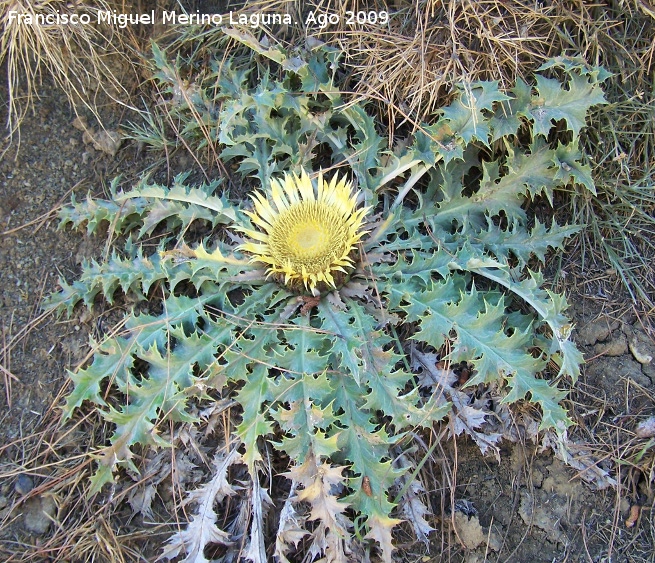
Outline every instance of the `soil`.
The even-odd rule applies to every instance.
[[[446,451],[457,463],[456,512],[441,511],[438,500],[434,504],[433,532],[428,546],[412,545],[407,550],[415,561],[511,561],[515,562],[592,561],[653,561],[654,538],[652,476],[644,475],[629,448],[638,446],[632,433],[637,422],[654,413],[655,375],[655,345],[627,300],[619,313],[609,309],[612,303],[622,302],[619,284],[613,284],[600,298],[596,287],[571,283],[574,319],[578,326],[577,337],[588,363],[570,403],[578,427],[570,437],[595,445],[601,464],[618,481],[618,487],[597,491],[583,480],[578,471],[566,466],[548,450],[541,452],[534,444],[504,444],[500,463],[480,455],[474,445],[462,440]],[[58,230],[55,210],[60,204],[69,202],[72,191],[82,198],[89,191],[99,195],[113,177],[123,173],[127,185],[146,164],[136,147],[126,142],[114,156],[83,142],[83,133],[73,125],[76,116],[47,83],[42,97],[21,130],[20,147],[11,147],[0,164],[0,324],[2,332],[2,413],[0,420],[0,472],[5,478],[0,484],[0,519],[5,524],[0,536],[0,553],[10,553],[18,561],[16,545],[27,555],[55,533],[56,503],[62,500],[48,493],[47,470],[26,470],[24,464],[27,445],[57,419],[56,407],[68,384],[66,372],[85,360],[98,319],[80,311],[73,319],[64,321],[42,315],[40,305],[44,296],[57,289],[57,279],[61,274],[70,281],[79,273],[81,260],[106,253],[104,237],[88,237],[82,233]],[[116,131],[124,117],[120,107],[109,105],[101,109],[105,128]],[[634,526],[625,526],[632,506],[642,507]],[[652,445],[641,461],[652,455]]]

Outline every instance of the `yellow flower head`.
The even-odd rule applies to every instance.
[[[309,178],[304,172],[301,176],[287,175],[282,181],[272,180],[269,199],[260,193],[253,193],[254,211],[246,213],[260,230],[240,229],[254,241],[245,242],[238,248],[254,255],[252,260],[268,264],[268,274],[284,274],[284,283],[293,287],[300,282],[316,296],[319,292],[321,281],[329,287],[336,287],[335,278],[337,272],[347,274],[346,268],[352,266],[351,251],[364,233],[360,229],[364,216],[369,208],[356,209],[356,195],[352,195],[351,184],[344,179],[339,181],[335,176],[329,184],[319,174],[317,191]]]

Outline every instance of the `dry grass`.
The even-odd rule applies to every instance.
[[[131,94],[125,87],[125,77],[114,59],[129,60],[127,45],[128,32],[118,34],[113,26],[81,25],[51,25],[38,23],[40,18],[69,17],[74,14],[88,14],[92,22],[96,21],[98,12],[111,10],[117,7],[116,3],[99,0],[69,2],[65,0],[0,0],[0,62],[4,62],[8,99],[8,112],[7,127],[10,141],[16,137],[20,141],[20,124],[29,112],[34,98],[38,97],[44,77],[51,78],[74,108],[81,103],[97,117],[96,97],[101,90],[115,101],[123,104]],[[33,23],[15,18],[14,13],[32,17]],[[130,63],[123,68],[130,68]]]
[[[652,20],[627,2],[564,2],[538,3],[518,0],[470,2],[431,0],[409,4],[377,2],[367,6],[364,2],[338,2],[326,0],[311,2],[315,10],[339,14],[343,24],[347,10],[392,8],[394,16],[387,30],[376,26],[327,28],[324,32],[312,30],[319,38],[342,49],[345,54],[345,62],[352,72],[352,89],[363,94],[372,94],[371,99],[384,99],[390,104],[389,123],[396,122],[398,108],[411,115],[415,121],[430,121],[454,83],[476,80],[499,80],[502,86],[512,86],[517,76],[526,78],[548,58],[561,55],[581,55],[592,64],[604,64],[613,69],[626,64],[626,56],[635,69],[639,64],[641,78],[647,78],[653,61],[652,30],[647,29]],[[647,45],[650,38],[650,50],[634,51],[626,39]],[[632,39],[636,31],[638,40]]]
[[[601,519],[597,524],[595,533],[607,547],[607,560],[629,556],[631,561],[646,563],[652,561],[655,530],[653,515],[655,502],[655,437],[641,437],[635,430],[640,422],[655,415],[651,392],[630,379],[625,378],[621,381],[625,391],[624,404],[619,416],[611,416],[612,408],[604,397],[600,397],[597,389],[582,385],[576,391],[575,411],[577,416],[576,439],[585,445],[601,463],[612,467],[617,483],[616,489],[604,493],[608,503],[612,507],[610,519]]]
[[[168,527],[156,526],[129,526],[130,513],[126,511],[120,495],[114,500],[99,503],[88,496],[93,463],[90,454],[94,444],[103,443],[108,437],[103,435],[102,422],[96,415],[91,414],[62,429],[59,424],[59,414],[52,410],[44,415],[41,429],[0,448],[0,481],[13,484],[19,476],[30,476],[38,485],[21,495],[14,495],[11,503],[0,514],[0,528],[3,532],[0,544],[0,557],[6,562],[40,563],[44,561],[100,561],[123,562],[139,560],[140,553],[156,552],[158,543],[166,539]],[[29,503],[45,497],[54,498],[56,510],[52,517],[51,532],[43,538],[21,533],[21,518]],[[124,522],[120,529],[114,524],[118,521]]]

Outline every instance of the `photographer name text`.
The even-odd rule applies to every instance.
[[[160,23],[164,25],[239,25],[254,28],[262,26],[289,25],[297,24],[289,14],[283,14],[266,12],[244,13],[230,12],[226,14],[186,13],[180,13],[173,11],[163,11],[158,18],[155,11],[140,13],[122,13],[115,11],[72,12],[24,13],[11,9],[7,14],[7,25],[50,26],[81,25],[97,24],[115,26],[122,29],[135,25],[154,25]],[[304,17],[304,22],[307,27],[317,27],[322,29],[329,26],[344,23],[348,26],[371,24],[386,24],[389,20],[389,14],[384,11],[347,11],[342,14],[311,11]]]
[[[228,14],[181,13],[173,11],[163,11],[158,19],[154,10],[146,13],[120,13],[116,11],[98,11],[94,13],[52,13],[42,14],[22,13],[12,10],[7,13],[8,24],[13,24],[50,26],[102,24],[115,26],[122,29],[134,25],[153,25],[159,23],[166,25],[209,25],[218,26],[226,24],[235,25],[246,25],[253,28],[263,25],[292,25],[292,17],[288,14],[260,13],[243,14],[230,11]]]

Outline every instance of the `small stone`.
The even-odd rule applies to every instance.
[[[77,116],[73,121],[71,125],[76,129],[80,130],[81,131],[85,131],[88,129],[88,125],[85,117],[83,116]]]
[[[606,343],[599,343],[594,348],[594,356],[607,356],[614,357],[621,356],[627,353],[628,349],[628,344],[625,335],[621,333],[618,337],[613,339]]]
[[[635,430],[635,434],[640,438],[650,438],[655,436],[655,417],[651,416],[638,424]]]
[[[454,521],[458,536],[464,545],[468,550],[473,550],[482,545],[486,545],[489,550],[494,551],[498,551],[501,546],[500,539],[495,532],[491,532],[484,530],[481,525],[477,516],[473,516],[469,517],[461,512],[456,511]]]
[[[83,142],[86,144],[91,144],[95,150],[104,152],[114,157],[122,144],[122,137],[120,133],[116,131],[101,130],[97,132],[90,130],[85,130],[83,137]]]
[[[633,356],[640,364],[645,365],[652,363],[653,356],[647,353],[648,349],[646,346],[642,346],[642,342],[639,342],[637,338],[633,338],[628,345],[631,352]]]
[[[23,506],[23,524],[25,529],[30,532],[39,535],[47,533],[57,512],[57,506],[51,495],[48,495],[28,499]]]
[[[598,342],[603,342],[610,336],[611,328],[607,319],[602,318],[591,322],[583,326],[578,329],[578,342],[584,345],[592,345]]]
[[[15,485],[15,491],[20,495],[25,495],[32,491],[34,487],[34,483],[32,478],[26,474],[22,474],[18,476]]]

